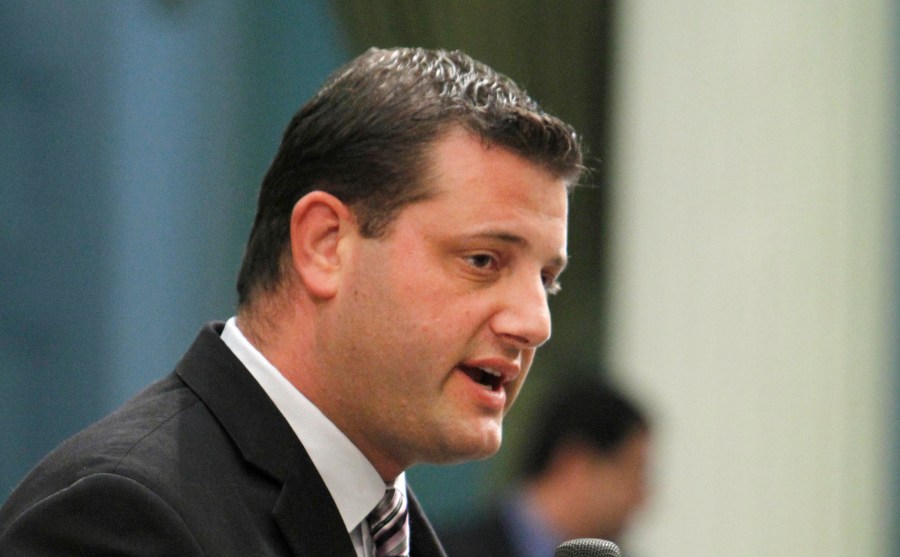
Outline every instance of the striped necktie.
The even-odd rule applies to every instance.
[[[375,547],[375,557],[409,557],[409,528],[407,503],[403,492],[392,487],[388,487],[383,498],[367,518],[371,534]]]

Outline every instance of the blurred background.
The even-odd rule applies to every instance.
[[[452,524],[505,485],[528,438],[529,415],[548,387],[581,370],[601,369],[647,404],[655,420],[652,502],[630,534],[629,545],[638,556],[900,556],[900,359],[895,348],[900,322],[897,215],[900,204],[898,109],[900,98],[900,3],[894,0],[632,2],[597,0],[397,0],[269,1],[148,0],[79,2],[7,0],[0,10],[0,502],[42,455],[170,370],[204,322],[234,314],[234,280],[254,210],[256,190],[289,119],[330,72],[371,45],[460,48],[520,82],[544,107],[574,124],[584,135],[593,171],[572,197],[571,263],[554,304],[554,335],[536,362],[524,394],[509,416],[504,447],[492,460],[449,467],[417,466],[409,476],[436,525]]]

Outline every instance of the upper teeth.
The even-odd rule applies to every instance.
[[[497,377],[502,377],[501,373],[493,369],[489,368],[481,368],[484,372],[494,376]]]

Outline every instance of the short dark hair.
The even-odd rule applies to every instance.
[[[522,470],[525,477],[535,477],[546,469],[558,448],[567,443],[576,442],[592,447],[602,454],[610,454],[620,447],[632,434],[642,431],[648,431],[650,427],[649,419],[638,405],[607,380],[591,378],[579,378],[556,390],[539,413],[532,442],[527,448]]]
[[[289,225],[292,208],[301,197],[313,190],[327,191],[351,207],[359,222],[361,233],[367,237],[380,237],[403,206],[429,197],[428,183],[421,178],[427,169],[426,148],[443,133],[457,126],[479,136],[486,144],[503,146],[540,165],[572,186],[583,170],[580,140],[570,125],[544,112],[514,81],[459,51],[428,50],[419,48],[371,49],[331,74],[317,94],[293,116],[285,131],[279,149],[261,185],[256,214],[237,281],[239,304],[244,305],[258,289],[273,290],[281,281],[283,256],[289,247]]]

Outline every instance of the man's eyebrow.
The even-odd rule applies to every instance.
[[[516,245],[522,247],[526,247],[530,244],[524,237],[504,231],[487,231],[474,234],[473,237],[478,238],[484,238],[496,240]],[[569,260],[569,256],[564,254],[553,258],[549,263],[554,267],[558,269],[557,273],[562,273],[568,264]]]

